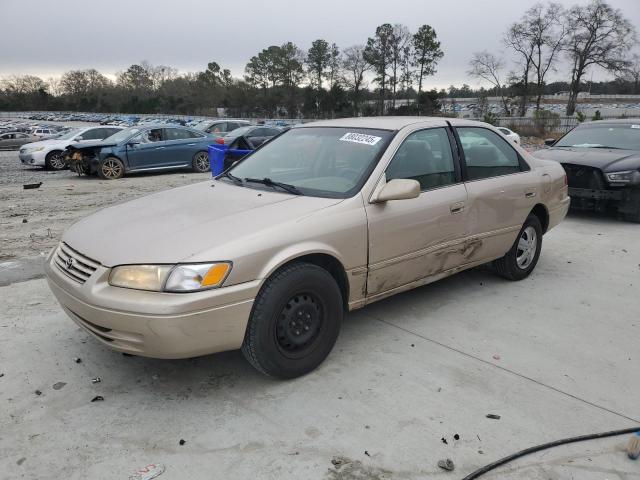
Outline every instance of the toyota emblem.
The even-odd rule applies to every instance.
[[[65,262],[68,269],[71,269],[73,265],[74,261],[73,258],[69,257]]]

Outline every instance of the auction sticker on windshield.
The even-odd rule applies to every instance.
[[[363,134],[357,133],[347,133],[338,140],[343,141],[364,144],[372,146],[378,143],[382,139],[381,137]]]

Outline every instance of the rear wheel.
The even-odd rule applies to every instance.
[[[200,151],[195,154],[192,161],[192,167],[193,171],[198,173],[202,173],[206,172],[210,170],[210,165],[208,152]]]
[[[49,170],[63,170],[66,166],[64,159],[63,152],[61,151],[55,150],[48,153],[45,158],[45,168]]]
[[[282,378],[293,378],[306,374],[314,369],[327,357],[336,341],[341,325],[343,314],[342,296],[339,287],[329,272],[315,265],[304,263],[295,263],[280,270],[267,280],[256,298],[245,336],[242,351],[247,360],[258,370],[267,375]]]
[[[540,254],[542,243],[542,229],[540,221],[536,215],[530,215],[526,220],[513,245],[509,251],[501,258],[494,261],[493,264],[495,271],[501,276],[509,280],[516,281],[524,279],[532,272],[536,265]]]
[[[123,162],[119,159],[115,157],[108,157],[99,165],[98,170],[98,175],[103,179],[110,180],[122,178],[124,175],[124,166]]]

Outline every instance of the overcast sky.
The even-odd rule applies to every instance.
[[[467,64],[473,52],[485,49],[498,54],[505,50],[501,43],[502,34],[509,24],[517,20],[536,1],[530,0],[280,0],[200,1],[192,0],[1,0],[0,31],[4,40],[0,49],[0,75],[31,74],[43,77],[56,76],[69,69],[95,68],[110,75],[142,60],[175,67],[182,71],[200,71],[212,60],[240,76],[248,59],[267,46],[292,41],[305,51],[314,39],[323,38],[343,48],[355,44],[363,44],[381,23],[403,23],[414,33],[421,24],[428,24],[435,28],[445,54],[434,77],[428,79],[428,87],[446,87],[451,84],[477,83],[466,76]],[[640,29],[640,0],[609,0],[611,5],[621,10]],[[559,0],[565,6],[586,1]],[[567,78],[566,69],[562,69],[554,77]],[[594,72],[594,79],[603,78],[604,72]]]

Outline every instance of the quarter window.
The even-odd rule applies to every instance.
[[[412,179],[419,182],[422,191],[449,185],[456,182],[456,178],[454,162],[448,135],[444,128],[435,128],[411,133],[397,151],[386,172],[387,181],[394,179]]]
[[[474,127],[461,127],[457,129],[464,154],[468,179],[475,180],[516,173],[522,170],[518,154],[508,143],[505,139],[489,129]]]

